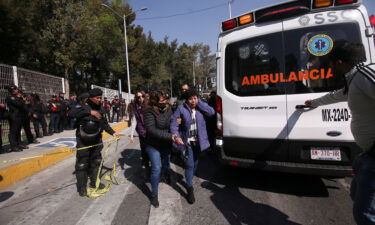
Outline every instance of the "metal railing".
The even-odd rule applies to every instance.
[[[44,102],[46,102],[50,99],[53,94],[57,94],[60,92],[64,92],[64,78],[54,76],[13,66],[2,64],[0,64],[0,103],[5,103],[5,99],[8,95],[7,86],[12,85],[17,85],[25,93],[35,93],[39,95]],[[1,128],[3,144],[7,144],[8,142],[9,126],[8,121],[2,119],[1,124]]]

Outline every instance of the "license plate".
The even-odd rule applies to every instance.
[[[310,151],[312,160],[324,160],[337,161],[341,161],[341,152],[339,148],[335,148],[319,147],[311,147]]]

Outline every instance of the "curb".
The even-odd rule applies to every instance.
[[[68,152],[40,158],[27,160],[4,168],[0,169],[0,189],[5,188],[19,181],[36,173],[57,163],[75,154],[74,152]],[[120,131],[128,127],[128,122],[124,122],[120,124],[112,127],[116,132]],[[60,147],[47,152],[44,154],[52,153],[70,149],[67,147]],[[104,131],[102,140],[106,140],[112,136],[105,132]]]

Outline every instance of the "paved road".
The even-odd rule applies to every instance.
[[[197,202],[193,205],[189,205],[186,201],[182,168],[176,160],[172,165],[173,173],[171,185],[161,184],[159,197],[160,207],[156,209],[150,206],[148,198],[150,191],[150,186],[145,174],[140,165],[140,153],[138,144],[129,144],[128,138],[121,138],[118,150],[111,148],[111,156],[106,163],[108,167],[114,159],[118,164],[119,180],[126,179],[125,183],[113,186],[107,195],[97,199],[79,198],[75,188],[74,165],[75,157],[67,159],[4,190],[0,190],[0,224],[41,224],[46,225],[55,224],[59,225],[76,224],[161,224],[165,225],[186,224],[202,225],[213,224],[320,224],[354,224],[351,212],[352,205],[348,191],[350,179],[333,179],[311,176],[258,172],[235,168],[222,167],[212,155],[204,155],[199,166],[197,177],[194,181]],[[128,134],[130,130],[125,130],[122,134]]]

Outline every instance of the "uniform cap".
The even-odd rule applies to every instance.
[[[8,91],[11,92],[14,90],[18,89],[19,88],[15,85],[9,85],[8,87]]]
[[[103,92],[102,90],[98,88],[93,88],[95,89],[92,89],[88,92],[89,94],[90,99],[92,97],[102,96]]]

